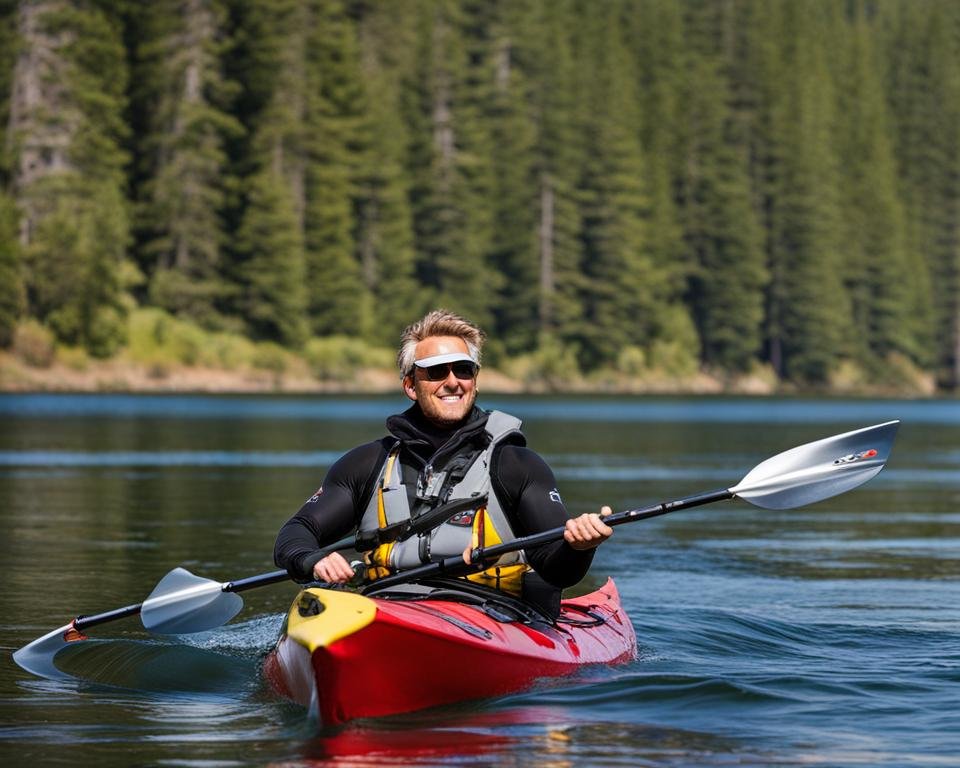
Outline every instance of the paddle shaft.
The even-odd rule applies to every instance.
[[[564,525],[549,530],[516,539],[510,542],[471,550],[471,564],[464,563],[462,556],[454,556],[378,579],[364,591],[373,590],[378,591],[386,587],[441,575],[454,576],[478,572],[490,566],[497,558],[509,553],[553,542],[562,539],[566,529]],[[626,523],[653,518],[677,511],[733,498],[734,494],[728,488],[683,498],[679,500],[657,504],[649,507],[615,513],[602,518],[603,522],[612,527]]]

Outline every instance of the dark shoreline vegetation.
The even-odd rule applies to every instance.
[[[0,390],[393,391],[392,348],[402,327],[430,307],[446,306],[480,323],[490,334],[484,384],[500,391],[833,393],[924,395],[960,386],[960,4],[947,0],[729,0],[488,0],[215,0],[199,3],[86,0],[0,1]]]

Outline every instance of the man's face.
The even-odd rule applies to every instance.
[[[472,408],[477,394],[476,379],[457,379],[452,370],[448,370],[446,378],[438,381],[430,381],[424,371],[415,367],[413,374],[404,377],[403,386],[405,394],[412,400],[416,401],[427,419],[438,426],[452,426],[463,420]],[[466,343],[458,337],[440,336],[432,336],[420,341],[415,347],[415,359],[419,360],[437,355],[459,352],[468,353]]]

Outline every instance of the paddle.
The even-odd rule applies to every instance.
[[[768,509],[788,509],[806,505],[838,495],[859,486],[880,472],[889,456],[900,421],[890,421],[799,446],[772,457],[758,465],[735,486],[639,509],[620,512],[604,517],[604,522],[610,526],[656,517],[676,511],[739,497],[757,507]],[[501,544],[472,550],[470,565],[459,555],[378,579],[362,591],[369,593],[393,586],[438,576],[455,576],[478,572],[489,566],[502,555],[563,539],[563,526]]]
[[[899,422],[894,421],[830,437],[785,451],[759,464],[736,486],[639,509],[625,511],[603,518],[607,524],[613,526],[736,497],[765,509],[789,509],[826,499],[861,485],[881,471],[889,455]],[[53,665],[53,656],[70,642],[84,638],[80,631],[96,625],[139,614],[147,630],[160,633],[185,634],[214,628],[227,622],[242,608],[242,600],[236,593],[289,579],[287,572],[280,570],[225,583],[213,582],[178,567],[166,575],[144,602],[88,617],[79,617],[13,653],[14,660],[23,668],[43,677],[67,677]],[[469,566],[456,556],[377,580],[365,592],[440,575],[461,575],[482,570],[487,564],[508,553],[562,539],[563,526],[506,543],[473,550]],[[327,552],[353,547],[354,537],[349,537],[323,549]]]

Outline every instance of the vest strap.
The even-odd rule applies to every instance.
[[[398,522],[372,531],[357,531],[355,549],[359,552],[371,551],[381,545],[403,540],[428,531],[444,523],[458,513],[470,509],[477,509],[487,504],[488,494],[452,500],[434,509],[429,510],[412,520]]]

